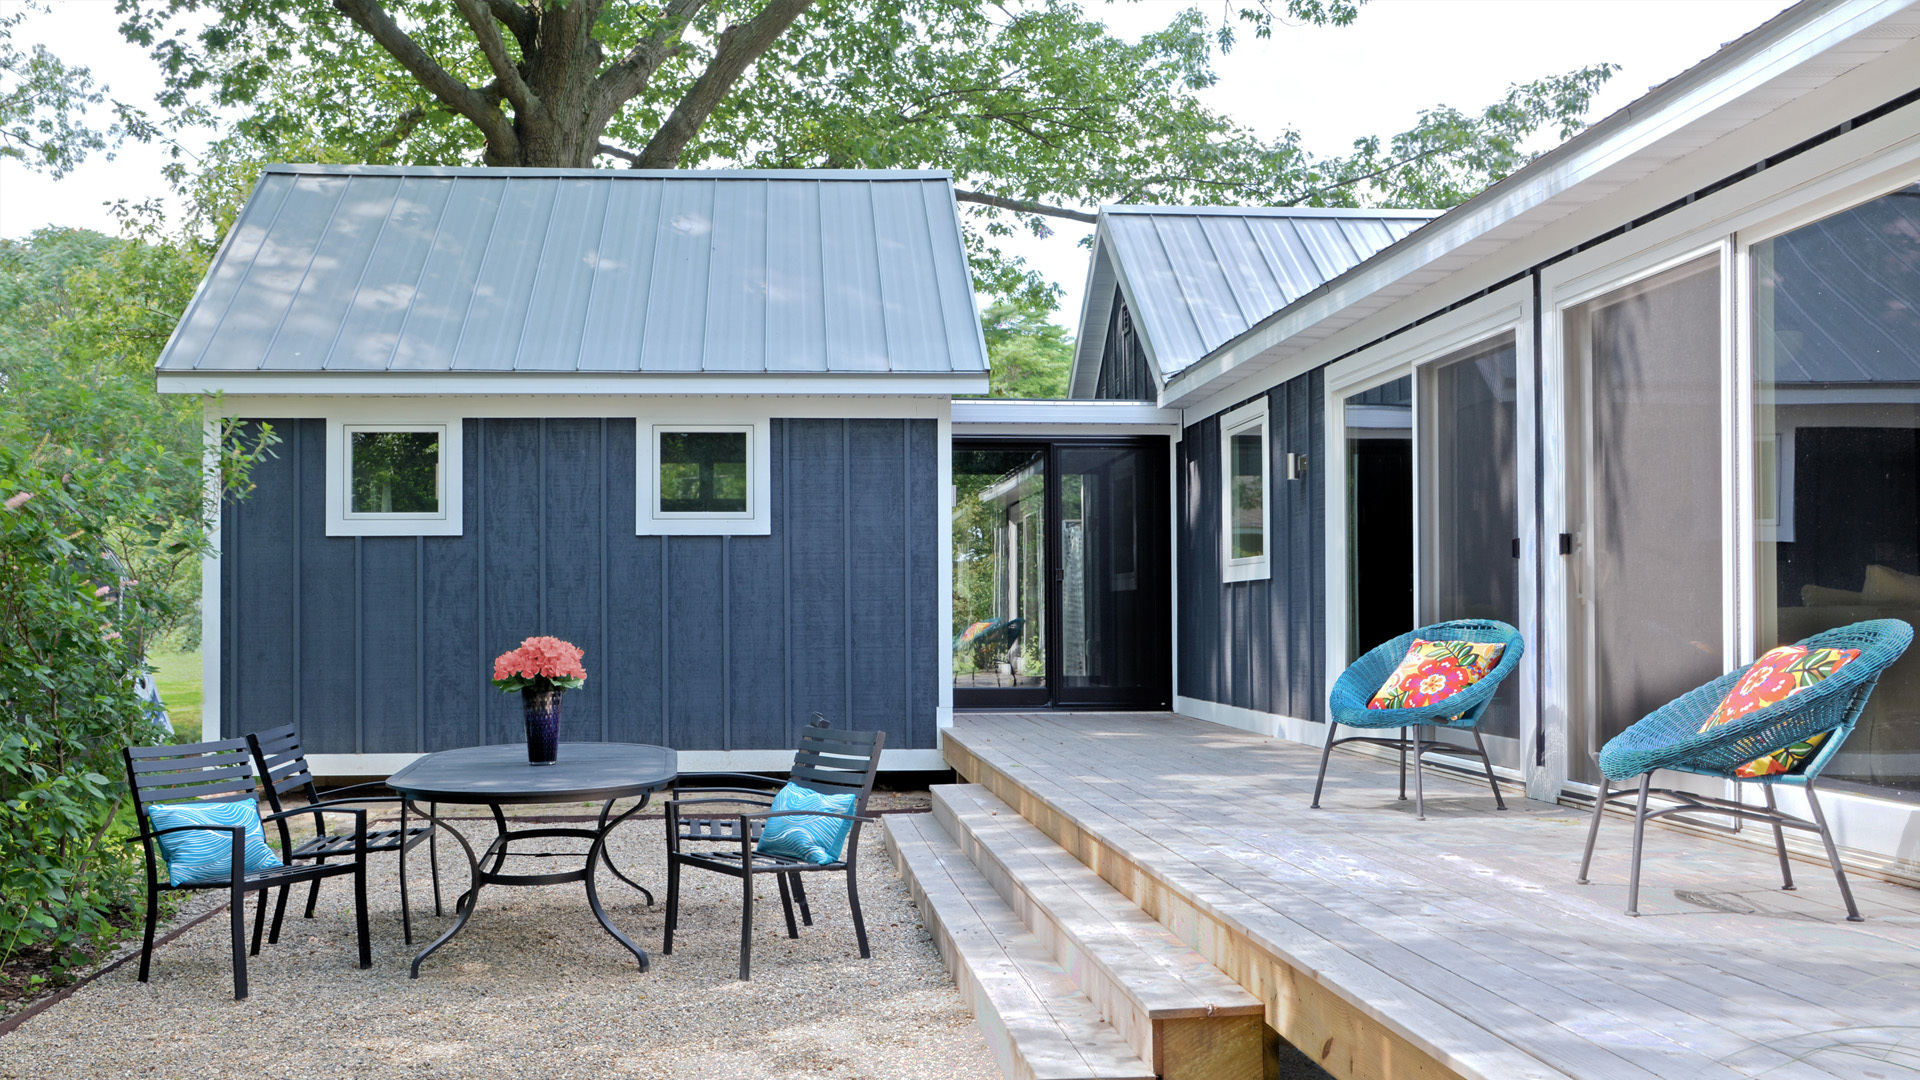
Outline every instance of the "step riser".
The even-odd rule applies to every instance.
[[[1127,994],[1125,987],[1100,965],[1050,913],[1022,888],[1015,875],[956,816],[945,800],[935,798],[933,816],[1011,908],[1044,944],[1083,992],[1142,1059],[1160,1065],[1154,1038],[1155,1026],[1142,1003]]]
[[[1024,966],[1045,952],[937,824],[926,818],[895,817],[883,829],[888,856],[904,878],[962,998],[974,1016],[1003,1075],[1013,1080],[1155,1080],[1153,1068],[1133,1054],[1048,957],[1045,971]],[[1010,1019],[1002,1013],[999,998],[1026,1012]],[[1061,1041],[1063,1032],[1071,1032],[1072,1045]],[[934,850],[935,837],[946,853]]]
[[[1034,1080],[1033,1072],[1018,1053],[1013,1040],[998,1012],[962,957],[944,921],[931,901],[914,867],[901,850],[891,829],[883,829],[886,848],[895,867],[907,884],[912,899],[925,921],[942,959],[953,978],[959,993],[985,1036],[988,1047],[1003,1075],[1012,1080]]]

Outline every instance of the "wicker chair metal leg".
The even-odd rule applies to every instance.
[[[1609,795],[1609,781],[1603,776],[1596,796],[1592,818],[1590,822],[1584,851],[1576,883],[1589,884],[1589,872],[1601,817],[1604,813]]]
[[[1318,774],[1310,807],[1316,809],[1320,807],[1320,800],[1331,751],[1335,741],[1338,723],[1329,718],[1328,723],[1327,739],[1324,746]]]
[[[1424,822],[1424,799],[1422,762],[1423,758],[1423,748],[1421,730],[1420,726],[1413,726],[1413,767],[1415,783],[1416,818]]]
[[[1783,828],[1776,816],[1771,825],[1783,880],[1782,891],[1792,891],[1796,889],[1792,876],[1788,854],[1785,843]],[[1762,784],[1762,789],[1765,795],[1768,813],[1777,815],[1778,811],[1772,785]]]
[[[1408,741],[1408,728],[1402,727],[1400,731],[1399,760],[1399,789],[1398,798],[1401,802],[1407,799],[1406,788]]]
[[[1490,757],[1487,751],[1479,731],[1475,728],[1472,732],[1477,747],[1484,764],[1487,778],[1496,802],[1496,809],[1502,811],[1507,810],[1496,778],[1492,770]]]
[[[1651,772],[1642,774],[1635,818],[1631,858],[1628,902],[1626,913],[1631,916],[1638,916],[1637,904],[1641,871],[1644,831],[1650,791]]]
[[[1848,913],[1847,921],[1860,922],[1865,920],[1859,912],[1839,857],[1837,847],[1831,836],[1831,832],[1811,782],[1805,786],[1805,793],[1814,819],[1826,850]]]

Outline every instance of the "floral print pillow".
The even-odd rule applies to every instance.
[[[1809,649],[1796,645],[1776,647],[1757,659],[1699,730],[1703,733],[1785,699],[1829,677],[1861,654],[1857,649]],[[1824,732],[1745,763],[1735,770],[1737,776],[1754,778],[1794,771],[1814,754],[1826,737]]]
[[[1477,682],[1494,669],[1504,649],[1504,644],[1463,641],[1431,641],[1415,639],[1403,659],[1369,703],[1369,708],[1401,709],[1426,707],[1435,704]]]

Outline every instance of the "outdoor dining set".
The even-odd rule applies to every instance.
[[[843,873],[860,956],[871,955],[857,891],[859,838],[885,739],[884,733],[833,729],[818,717],[804,729],[787,779],[741,773],[680,774],[675,750],[641,743],[559,743],[550,761],[537,761],[522,744],[467,747],[425,755],[383,781],[321,792],[292,724],[229,740],[126,748],[124,758],[141,825],[148,884],[139,980],[148,980],[161,893],[180,889],[228,891],[235,998],[248,996],[247,955],[279,940],[290,892],[307,887],[305,917],[313,917],[322,881],[336,877],[352,878],[359,967],[371,967],[366,881],[369,855],[397,852],[403,935],[412,944],[407,853],[426,841],[436,916],[442,913],[437,834],[445,831],[466,854],[471,884],[454,900],[455,922],[412,960],[410,974],[468,925],[483,888],[581,883],[598,923],[648,970],[649,955],[613,922],[600,899],[601,867],[654,904],[654,894],[618,867],[606,845],[611,832],[640,813],[658,791],[673,789],[664,809],[667,874],[663,953],[672,953],[683,868],[718,872],[743,882],[739,978],[749,979],[754,879],[774,875],[789,936],[814,923],[803,880],[810,873]],[[506,807],[598,802],[601,810],[590,826],[513,819]],[[495,838],[479,852],[439,809],[448,804],[486,807],[495,826]],[[509,858],[579,858],[579,865],[546,873],[505,873]],[[370,828],[368,806],[398,804],[397,826]],[[534,841],[586,841],[585,853],[556,851]],[[313,835],[297,841],[288,823],[311,819]],[[250,947],[246,927],[248,893],[258,897]],[[277,829],[278,853],[266,842],[266,825]],[[278,894],[268,928],[269,895]]]
[[[611,832],[640,813],[658,791],[674,789],[664,808],[667,884],[662,953],[672,952],[683,868],[718,872],[743,883],[739,978],[749,978],[755,877],[774,875],[789,937],[813,922],[804,883],[807,873],[843,872],[860,956],[870,956],[857,888],[858,842],[885,735],[833,728],[818,716],[806,729],[787,779],[740,773],[681,774],[672,748],[622,743],[562,743],[542,753],[517,744],[469,747],[425,755],[365,792],[352,788],[320,791],[291,724],[230,740],[126,749],[125,762],[139,813],[149,883],[139,979],[147,980],[161,893],[174,888],[229,891],[235,995],[247,996],[246,896],[259,896],[250,951],[278,940],[290,892],[306,885],[306,916],[312,917],[322,880],[352,876],[360,967],[371,966],[365,877],[370,853],[399,854],[403,935],[412,942],[405,859],[412,848],[428,843],[436,915],[442,911],[436,836],[443,830],[462,847],[471,883],[454,901],[455,922],[412,960],[411,973],[468,925],[484,887],[582,883],[594,918],[647,969],[649,955],[614,924],[599,898],[600,867],[653,902],[653,894],[617,867],[606,845]],[[1783,830],[1790,828],[1820,835],[1851,921],[1861,920],[1814,785],[1855,727],[1880,676],[1911,644],[1912,628],[1901,620],[1877,619],[1832,629],[1771,651],[1652,712],[1607,742],[1597,757],[1601,774],[1577,881],[1586,883],[1601,818],[1609,805],[1632,802],[1634,826],[1627,912],[1637,914],[1645,823],[1676,814],[1717,813],[1770,827],[1785,889],[1794,888]],[[1415,815],[1425,819],[1423,759],[1434,753],[1478,756],[1499,810],[1506,806],[1478,728],[1503,681],[1517,668],[1526,645],[1516,628],[1496,620],[1459,620],[1420,627],[1369,650],[1339,677],[1330,691],[1330,720],[1311,805],[1318,809],[1332,748],[1357,741],[1400,751],[1400,798],[1406,798],[1406,759],[1413,758]],[[1761,786],[1763,806],[1692,789],[1654,789],[1653,774],[1660,770]],[[600,802],[591,826],[513,820],[506,806]],[[442,805],[485,806],[497,834],[480,852],[439,812]],[[508,858],[582,858],[579,866],[546,873],[505,873]],[[1801,818],[1780,807],[1775,788],[1799,788],[1811,816]],[[369,828],[368,805],[398,804],[398,826]],[[532,841],[586,841],[585,855],[526,848]],[[314,835],[296,843],[288,823],[311,817]],[[1423,734],[1429,728],[1465,733],[1473,746]],[[277,829],[278,854],[265,841],[268,824]],[[1675,802],[1650,809],[1655,792]],[[268,927],[268,894],[278,894]],[[1376,733],[1339,735],[1342,726]]]

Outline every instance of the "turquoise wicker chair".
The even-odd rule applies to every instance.
[[[1601,816],[1608,804],[1635,798],[1632,790],[1611,791],[1612,785],[1638,777],[1627,914],[1636,915],[1645,822],[1661,817],[1692,812],[1721,813],[1771,825],[1785,889],[1794,887],[1782,830],[1787,827],[1820,834],[1851,921],[1862,921],[1814,789],[1816,779],[1851,733],[1880,675],[1905,651],[1914,636],[1911,626],[1899,620],[1883,619],[1862,622],[1813,635],[1797,644],[1813,648],[1858,648],[1862,654],[1826,679],[1779,702],[1702,733],[1699,729],[1748,670],[1730,672],[1653,712],[1607,742],[1598,757],[1602,776],[1577,882],[1586,884]],[[1692,792],[1651,788],[1652,772],[1662,769],[1762,785],[1766,809]],[[1814,755],[1797,771],[1758,778],[1736,777],[1739,765],[1824,732],[1831,733]],[[1802,787],[1813,817],[1809,821],[1777,810],[1773,789],[1777,785]],[[1679,805],[1648,811],[1648,797],[1655,792],[1678,800]]]
[[[1502,681],[1516,669],[1524,651],[1524,643],[1517,629],[1497,620],[1461,620],[1434,624],[1405,633],[1369,651],[1341,674],[1331,690],[1328,732],[1311,806],[1318,809],[1331,749],[1339,745],[1358,741],[1397,749],[1400,753],[1400,799],[1406,799],[1406,756],[1411,745],[1414,761],[1416,815],[1424,821],[1423,754],[1430,752],[1477,754],[1482,760],[1499,810],[1506,809],[1477,725]],[[1404,657],[1415,638],[1433,641],[1465,641],[1505,645],[1496,667],[1476,683],[1432,706],[1407,709],[1374,709],[1367,706]],[[1471,731],[1475,750],[1423,738],[1420,730],[1427,725]],[[1398,737],[1363,735],[1335,737],[1341,724],[1362,729],[1400,729]]]

